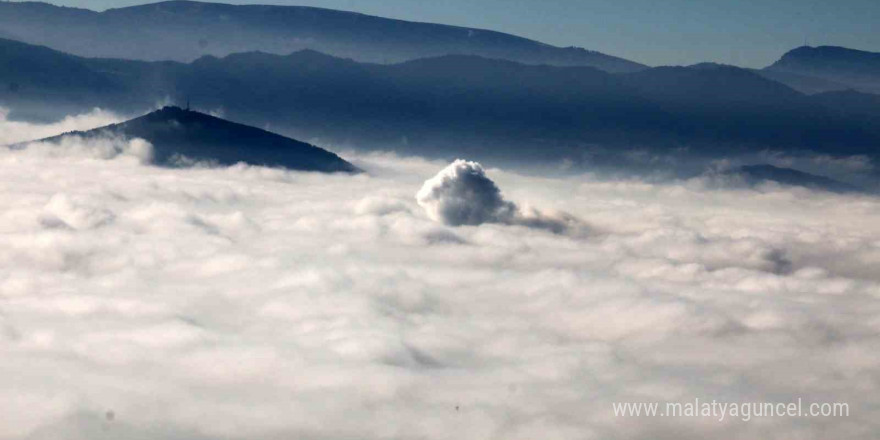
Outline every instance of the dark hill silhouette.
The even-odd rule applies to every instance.
[[[121,123],[83,132],[75,132],[43,140],[50,142],[56,141],[65,136],[75,135],[85,137],[121,136],[127,138],[143,138],[154,146],[154,163],[160,165],[178,165],[191,160],[220,165],[231,165],[242,162],[254,165],[281,167],[296,170],[330,172],[354,172],[358,169],[335,154],[320,148],[263,130],[177,107],[165,107],[147,115]]]
[[[762,165],[751,165],[738,167],[728,171],[727,174],[737,175],[741,177],[749,184],[756,184],[768,181],[776,182],[783,185],[798,186],[816,190],[820,190],[841,193],[859,192],[863,190],[855,186],[822,176],[816,175],[793,169],[764,164]]]
[[[858,92],[854,90],[844,90],[817,94],[810,97],[813,101],[822,105],[836,113],[839,117],[861,122],[874,127],[880,129],[880,95],[864,93]]]
[[[817,77],[777,70],[763,69],[745,69],[766,79],[786,86],[803,94],[813,94],[831,91],[845,90],[851,88],[845,84],[824,79]],[[701,63],[689,66],[690,68],[701,69],[736,68],[738,67],[715,63]]]
[[[304,49],[312,49],[361,61],[385,63],[450,54],[470,54],[534,64],[593,66],[611,72],[630,72],[645,68],[641,64],[593,51],[573,47],[561,48],[501,32],[436,24],[410,22],[328,9],[294,6],[238,5],[184,1],[169,1],[97,12],[83,9],[58,7],[43,3],[0,3],[0,31],[10,38],[41,45],[81,56],[162,60],[191,61],[204,55],[224,56],[232,53],[254,51],[282,54]]]
[[[818,151],[828,154],[878,154],[872,143],[880,134],[863,124],[849,120],[828,107],[829,103],[812,100],[807,96],[779,83],[763,77],[749,70],[730,66],[704,64],[692,67],[660,67],[621,76],[630,87],[674,117],[677,122],[674,130],[691,145],[703,145],[705,149],[716,149],[715,153],[726,150],[732,151],[743,146]]]
[[[751,71],[768,79],[786,85],[799,92],[806,94],[814,94],[835,91],[846,90],[852,87],[846,84],[818,77],[778,70],[758,69],[751,69]]]
[[[746,69],[718,64],[705,63],[689,67],[660,67],[622,76],[628,84],[656,100],[683,106],[698,105],[708,100],[732,106],[752,106],[769,104],[780,105],[798,104],[804,100],[803,95],[784,85],[762,77]]]
[[[842,84],[857,90],[870,93],[880,93],[880,53],[855,50],[841,47],[829,46],[812,47],[804,46],[795,49],[784,54],[781,59],[765,69],[769,71],[795,74],[822,79]]]

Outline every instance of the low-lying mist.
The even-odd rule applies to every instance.
[[[11,109],[0,107],[0,146],[13,144],[45,138],[73,131],[84,131],[123,121],[122,116],[100,109],[95,109],[87,113],[67,116],[55,122],[49,123],[37,123],[24,120],[15,120],[10,118]]]
[[[356,175],[303,173],[255,167],[168,169],[148,165],[149,146],[128,139],[81,145],[71,138],[62,153],[38,144],[22,149],[0,148],[0,426],[0,438],[64,439],[125,438],[210,439],[355,438],[498,439],[771,439],[872,438],[880,427],[876,417],[880,346],[880,198],[862,194],[838,194],[770,184],[729,189],[703,177],[657,183],[638,178],[610,179],[588,174],[542,177],[461,162],[459,171],[476,174],[476,186],[442,178],[454,174],[448,162],[383,153],[342,154],[367,173]],[[695,398],[733,402],[848,402],[850,417],[737,419],[614,417],[612,402],[688,402]],[[32,125],[4,133],[3,144],[38,138],[115,119],[100,112],[50,127]],[[443,209],[450,201],[486,220],[477,203],[496,203],[487,221],[464,221]],[[530,212],[578,223],[577,234],[526,221]]]

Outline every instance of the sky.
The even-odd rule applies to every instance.
[[[653,0],[479,0],[444,0],[426,1],[398,0],[267,0],[247,1],[234,0],[229,3],[252,3],[315,6],[353,11],[393,18],[484,28],[520,35],[559,46],[577,46],[618,56],[651,65],[684,65],[708,61],[751,67],[765,67],[789,50],[802,45],[835,45],[880,52],[880,33],[875,25],[880,19],[880,3],[875,0],[849,0],[838,2],[823,0],[729,0],[717,1],[669,0],[660,2]],[[142,0],[55,0],[56,4],[100,10],[149,2]]]

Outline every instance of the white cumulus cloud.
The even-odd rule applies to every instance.
[[[533,207],[523,209],[512,202],[505,200],[496,184],[486,176],[485,171],[480,163],[458,159],[444,168],[433,177],[424,182],[416,197],[418,203],[431,219],[451,226],[478,225],[485,223],[515,224],[536,228],[547,229],[557,233],[562,233],[571,229],[582,231],[584,226],[575,216],[561,212],[548,215]]]
[[[484,223],[509,223],[514,218],[517,208],[512,202],[505,201],[495,183],[486,176],[482,166],[478,163],[458,159],[442,170],[434,177],[426,181],[416,196],[418,202],[432,219],[454,226],[465,225],[478,225]]]

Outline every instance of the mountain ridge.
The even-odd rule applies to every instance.
[[[107,10],[100,12],[85,9],[61,8],[45,3],[0,3],[0,31],[28,43],[48,46],[62,51],[86,57],[132,58],[149,61],[168,60],[189,62],[203,55],[219,55],[256,50],[279,54],[307,48],[364,62],[385,63],[455,53],[470,54],[506,59],[531,64],[572,65],[589,65],[613,72],[636,71],[647,67],[641,64],[595,51],[571,47],[558,47],[519,36],[491,30],[391,19],[353,12],[303,6],[240,5],[185,1],[168,1]]]

